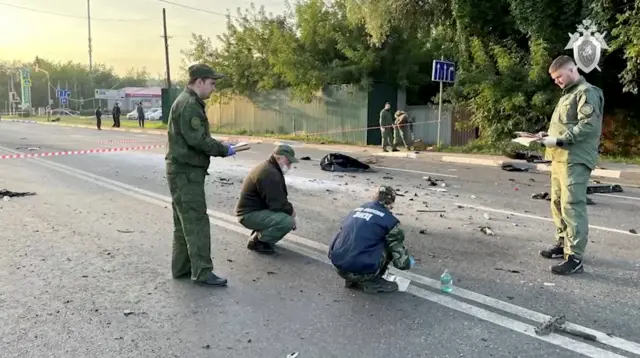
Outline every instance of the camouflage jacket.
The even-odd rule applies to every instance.
[[[546,149],[545,156],[547,160],[564,163],[578,163],[586,165],[593,170],[598,162],[598,151],[602,129],[604,102],[604,97],[601,89],[588,83],[582,76],[576,83],[564,89],[561,97],[553,113],[548,131],[548,136],[557,137],[563,142],[562,146]]]
[[[392,262],[395,267],[401,270],[408,270],[410,267],[410,255],[407,249],[404,244],[404,239],[405,237],[404,232],[398,223],[386,236],[386,246],[388,251],[391,255]]]
[[[210,156],[225,157],[228,152],[228,146],[221,143],[211,137],[209,124],[205,112],[205,104],[192,89],[186,88],[178,97],[173,104],[169,113],[168,130],[168,139],[165,159],[167,166],[167,172],[186,171],[193,169],[194,167],[208,169],[210,162]]]

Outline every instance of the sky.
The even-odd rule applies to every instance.
[[[191,33],[197,33],[211,38],[216,45],[216,36],[224,32],[227,18],[210,12],[236,14],[237,7],[248,8],[252,2],[257,6],[264,5],[267,12],[282,13],[285,9],[285,0],[169,0],[174,3],[205,10],[199,11],[165,3],[161,0],[90,0],[93,63],[102,63],[112,67],[119,74],[125,74],[129,69],[145,67],[154,76],[165,76],[165,65],[162,20],[162,8],[166,8],[167,18],[172,79],[182,74],[180,70],[183,57],[179,50],[189,47]],[[32,61],[36,55],[53,61],[89,63],[88,44],[87,0],[0,0],[0,60],[15,60]],[[33,11],[9,6],[5,4],[39,10]]]

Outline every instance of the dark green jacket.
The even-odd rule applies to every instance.
[[[289,215],[293,214],[293,206],[288,200],[288,194],[283,173],[274,156],[272,154],[269,159],[252,169],[244,179],[239,199],[235,211],[237,216],[242,216],[248,213],[261,210],[269,210],[277,212],[283,212]]]
[[[394,125],[394,121],[393,116],[390,109],[382,109],[380,113],[379,123],[381,127],[390,127],[388,128],[384,128],[387,129],[391,129],[390,126]]]
[[[556,137],[563,141],[564,145],[560,147],[546,149],[545,157],[552,162],[585,164],[593,170],[597,164],[599,155],[598,151],[602,130],[604,103],[604,97],[601,89],[588,83],[582,76],[578,82],[564,89],[561,97],[553,113],[548,131],[549,136]]]
[[[205,103],[196,94],[193,90],[188,88],[177,97],[169,112],[168,131],[168,140],[165,159],[167,166],[167,172],[189,171],[195,167],[207,169],[210,163],[210,156],[225,157],[228,152],[228,146],[221,143],[211,137],[209,124],[205,112]]]

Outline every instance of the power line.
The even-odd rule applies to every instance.
[[[180,7],[196,11],[202,12],[219,16],[223,16],[227,18],[228,14],[221,13],[213,11],[195,7],[190,6],[173,2],[165,0],[157,0],[157,1],[171,5]],[[230,16],[233,17],[235,16]]]
[[[59,13],[38,9],[0,2],[0,5],[19,9],[29,11],[46,14],[63,17],[79,19],[85,20],[88,18],[85,16],[80,16],[76,15]],[[128,19],[106,18],[97,18],[93,17],[90,19],[97,21],[123,22],[145,21],[148,20],[157,20],[154,18],[150,18]]]

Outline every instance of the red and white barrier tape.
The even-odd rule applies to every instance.
[[[142,140],[135,139],[132,139],[128,140],[101,140],[97,141],[98,144],[102,144],[121,143],[135,143],[142,142]]]
[[[159,148],[165,147],[165,145],[151,145],[147,146],[128,147],[120,148],[104,148],[83,150],[79,150],[59,152],[33,153],[24,154],[4,155],[0,155],[0,159],[21,159],[25,158],[46,157],[59,156],[78,155],[100,153],[116,152],[138,150],[143,150]]]

